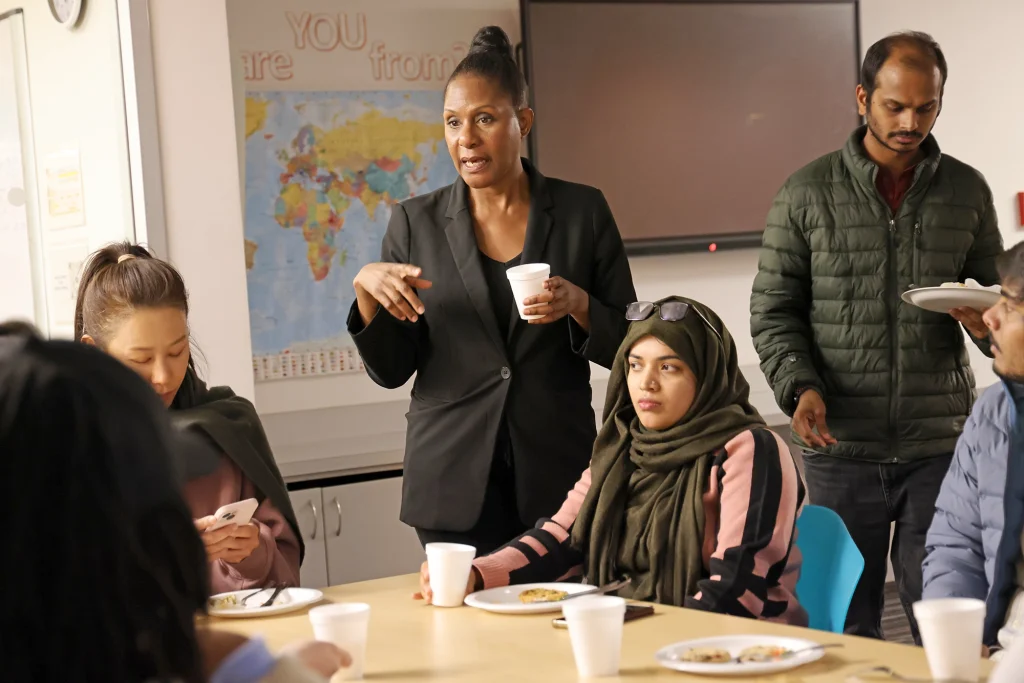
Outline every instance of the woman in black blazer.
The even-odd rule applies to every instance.
[[[395,205],[382,247],[382,262],[365,266],[354,280],[357,299],[349,318],[349,329],[372,379],[386,388],[402,387],[415,372],[408,421],[401,520],[417,529],[421,542],[445,541],[469,543],[484,555],[524,531],[535,520],[553,512],[587,466],[596,432],[591,393],[589,360],[609,367],[626,331],[625,309],[636,297],[621,238],[603,194],[594,188],[544,177],[519,155],[534,119],[526,104],[525,87],[506,34],[498,27],[479,31],[466,58],[457,66],[445,90],[446,145],[461,177],[452,186]],[[515,265],[539,262],[550,264],[552,274],[542,295],[525,300],[527,314],[543,318],[521,321],[504,270]]]

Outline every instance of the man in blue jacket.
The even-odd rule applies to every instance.
[[[956,446],[955,454],[938,496],[935,515],[926,540],[926,558],[923,565],[923,598],[968,597],[986,600],[985,645],[1007,647],[1024,625],[1024,560],[1021,537],[1024,526],[1024,443],[1019,415],[1024,405],[1024,242],[997,258],[1002,298],[983,315],[993,343],[994,369],[1002,381],[986,390],[975,405]]]

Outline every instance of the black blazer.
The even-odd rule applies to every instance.
[[[502,414],[506,415],[513,453],[519,516],[527,526],[554,513],[589,462],[596,432],[591,393],[589,360],[609,368],[626,331],[625,309],[636,297],[622,241],[607,202],[598,189],[545,177],[523,160],[530,182],[531,202],[522,263],[550,263],[552,276],[564,277],[590,294],[590,335],[569,317],[551,324],[528,325],[513,307],[508,339],[502,339],[491,302],[468,204],[468,188],[463,181],[395,205],[383,243],[382,261],[417,264],[433,287],[418,293],[426,310],[416,323],[400,322],[382,309],[365,328],[354,305],[349,317],[349,329],[371,377],[382,387],[399,388],[416,372],[408,414],[401,519],[411,526],[433,530],[466,531],[473,527],[481,511]]]

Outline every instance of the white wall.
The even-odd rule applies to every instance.
[[[0,0],[0,14],[20,6],[23,10],[31,109],[31,128],[35,159],[36,204],[41,210],[30,217],[30,226],[43,248],[45,279],[51,283],[54,276],[66,274],[69,258],[81,258],[109,241],[134,238],[116,6],[111,0],[88,3],[81,23],[72,31],[55,22],[44,0]],[[52,153],[76,150],[80,156],[85,225],[57,230],[46,209],[46,157]],[[74,305],[66,288],[58,299],[52,291],[46,308],[60,319],[49,330],[52,335],[71,337],[71,324],[59,324]],[[46,329],[46,320],[36,320]]]
[[[254,392],[243,245],[242,216],[231,67],[225,2],[206,0],[150,0],[149,5],[168,250],[169,259],[179,268],[191,292],[190,323],[194,337],[207,361],[206,377],[213,383],[229,385],[239,394],[253,399]]]

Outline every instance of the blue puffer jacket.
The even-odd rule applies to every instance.
[[[1002,381],[986,390],[976,403],[957,444],[954,457],[937,499],[935,516],[927,536],[923,598],[970,597],[986,600],[985,644],[994,645],[1015,587],[1016,563],[1021,557],[1021,533],[1024,528],[1024,445],[1018,413],[1024,405],[1024,385]]]

